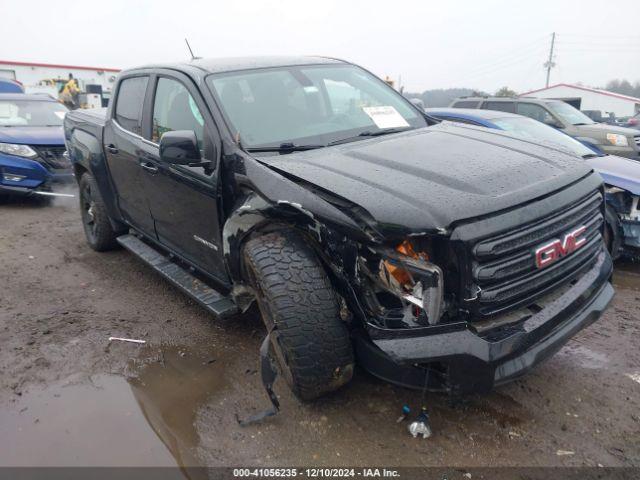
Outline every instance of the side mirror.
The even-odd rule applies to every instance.
[[[544,122],[542,122],[549,126],[558,129],[563,129],[564,127],[565,126],[553,118],[546,118]]]
[[[417,98],[412,98],[408,100],[415,106],[422,111],[424,111],[425,108],[424,103],[421,99]]]
[[[180,131],[170,131],[163,134],[160,140],[159,150],[160,158],[165,161],[171,164],[184,165],[196,164],[201,162],[201,156],[197,141],[197,137],[193,131],[185,130]]]

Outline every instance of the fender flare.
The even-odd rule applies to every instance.
[[[246,240],[255,232],[269,226],[306,230],[319,238],[318,225],[312,214],[304,210],[301,206],[287,202],[279,202],[274,205],[256,193],[252,191],[234,211],[224,224],[222,235],[223,256],[227,271],[234,284],[243,283],[242,266],[242,247]]]

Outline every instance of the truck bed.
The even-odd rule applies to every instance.
[[[67,116],[73,117],[78,119],[79,122],[83,120],[102,127],[105,125],[107,108],[97,108],[95,109],[81,109],[70,112]]]

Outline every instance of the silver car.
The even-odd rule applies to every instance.
[[[503,97],[464,97],[454,100],[451,105],[452,108],[470,108],[501,111],[515,113],[535,119],[560,130],[584,143],[589,144],[607,154],[620,156],[640,161],[640,134],[638,130],[601,123],[597,123],[577,109],[565,102],[560,100],[523,97],[519,98]]]

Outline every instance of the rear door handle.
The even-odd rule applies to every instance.
[[[157,166],[150,162],[144,161],[140,163],[141,167],[151,173],[157,173],[159,169],[158,168]]]
[[[113,144],[110,144],[106,146],[106,150],[110,153],[113,154],[117,154],[118,152],[118,151],[117,147]]]

